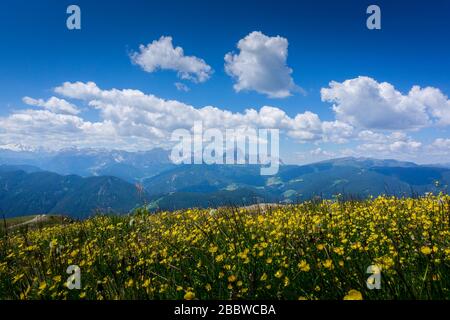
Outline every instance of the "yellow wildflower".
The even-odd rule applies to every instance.
[[[347,294],[343,299],[346,300],[363,300],[363,296],[362,296],[361,292],[357,291],[358,290],[350,289]]]

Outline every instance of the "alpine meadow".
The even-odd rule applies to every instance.
[[[309,201],[302,204],[270,207],[224,208],[205,210],[193,209],[152,214],[144,210],[137,210],[127,217],[99,216],[75,223],[18,231],[12,234],[4,234],[1,241],[0,290],[2,299],[240,299],[432,299],[440,299],[450,296],[450,196],[441,194],[417,198],[380,197],[361,201]],[[81,278],[82,290],[68,290],[66,267],[77,264],[83,271]],[[369,289],[367,268],[372,265],[380,266],[374,273],[380,273],[383,290]]]

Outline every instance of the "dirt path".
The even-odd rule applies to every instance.
[[[242,207],[242,209],[244,209],[250,211],[260,211],[265,212],[282,206],[281,204],[273,203],[258,203],[260,204],[255,204]]]
[[[38,215],[31,219],[22,223],[16,224],[9,227],[8,228],[8,229],[12,229],[18,227],[19,227],[30,224],[36,224],[38,223],[47,221],[49,217],[45,214],[41,214],[43,215]]]

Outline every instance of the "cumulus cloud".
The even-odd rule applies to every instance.
[[[435,121],[437,125],[444,126],[450,125],[450,101],[447,96],[442,93],[439,89],[431,87],[422,88],[418,86],[413,86],[409,93],[409,97],[413,100],[424,105],[429,113],[431,118]]]
[[[133,52],[131,55],[132,62],[138,65],[147,72],[151,73],[161,69],[162,70],[172,70],[177,72],[179,78],[199,82],[203,82],[209,79],[212,73],[212,69],[204,60],[194,56],[186,56],[182,47],[174,47],[172,43],[172,37],[168,36],[162,36],[159,40],[155,40],[146,46],[144,45],[140,45],[139,52]]]
[[[338,121],[325,121],[322,126],[323,134],[323,140],[326,142],[332,142],[342,144],[349,142],[350,139],[354,137],[355,133],[354,127],[344,122]]]
[[[378,133],[372,131],[366,130],[359,133],[357,139],[362,143],[352,150],[351,156],[359,156],[385,158],[390,158],[415,162],[423,164],[444,163],[449,163],[450,149],[450,138],[435,138],[432,142],[428,143],[421,142],[414,139],[403,132],[396,131],[389,134]]]
[[[422,149],[423,145],[422,143],[413,139],[403,132],[396,131],[386,135],[382,133],[370,131],[371,130],[364,130],[359,133],[358,137],[363,143],[358,146],[358,150],[366,152],[370,154],[376,153],[386,155],[392,155],[401,153],[404,154],[415,154]]]
[[[92,123],[85,121],[77,116],[65,114],[60,114],[47,110],[38,110],[26,109],[28,110],[18,111],[6,117],[0,117],[0,140],[2,144],[18,143],[30,147],[39,147],[60,149],[77,142],[86,138],[84,133],[87,133]]]
[[[80,111],[74,104],[70,103],[63,99],[60,99],[56,97],[52,97],[47,100],[39,99],[34,99],[26,96],[21,100],[26,104],[32,106],[36,106],[44,108],[55,113],[59,113],[77,115]]]
[[[83,147],[95,146],[119,148],[128,150],[143,149],[170,145],[170,136],[173,130],[182,128],[191,130],[195,121],[202,121],[204,128],[231,129],[262,128],[275,128],[299,142],[333,141],[339,142],[340,138],[337,133],[341,130],[344,137],[348,135],[349,126],[338,122],[321,121],[317,114],[307,111],[290,117],[282,109],[271,106],[262,106],[259,110],[250,108],[238,113],[212,106],[198,108],[175,100],[167,100],[132,89],[101,89],[93,82],[66,82],[53,90],[65,98],[80,100],[98,112],[99,121],[89,121],[78,115],[60,114],[58,110],[40,110],[28,109],[15,112],[6,117],[0,117],[0,143],[5,144],[19,140],[40,147],[58,148],[62,145]],[[26,99],[31,104],[40,101],[39,104],[46,104],[44,100],[31,101]],[[340,128],[331,134],[335,127]]]
[[[57,86],[59,87],[54,88],[55,93],[65,96],[69,98],[75,98],[85,100],[96,97],[101,96],[102,92],[95,83],[91,81],[87,82],[81,82],[64,82],[62,86]]]
[[[92,82],[85,83],[79,82],[72,83],[67,82],[54,90],[65,96],[72,98],[84,100],[91,106],[99,110],[102,118],[116,122],[129,121],[132,126],[140,124],[166,130],[172,130],[178,128],[191,128],[195,121],[202,121],[205,127],[218,128],[231,128],[245,126],[268,128],[277,128],[295,131],[300,130],[306,130],[314,125],[308,123],[318,121],[320,131],[320,120],[317,115],[309,112],[297,115],[294,119],[290,117],[280,108],[269,106],[264,106],[258,110],[250,108],[241,113],[222,109],[212,106],[207,106],[199,108],[174,100],[165,100],[150,94],[146,94],[138,90],[126,89],[121,90],[117,89],[105,90],[100,89]]]
[[[238,92],[245,90],[252,90],[266,95],[272,98],[284,98],[290,96],[296,87],[291,75],[293,70],[287,66],[288,48],[288,39],[279,36],[273,37],[267,36],[260,32],[254,31],[239,41],[237,45],[239,53],[230,52],[225,55],[225,72],[235,79],[234,89]]]
[[[333,103],[333,109],[337,119],[358,128],[369,129],[410,130],[421,128],[435,124],[446,125],[450,124],[450,100],[438,89],[430,87],[422,88],[415,86],[407,94],[403,94],[395,88],[392,84],[385,82],[380,83],[369,77],[359,77],[341,82],[331,81],[328,88],[322,88],[321,92],[322,100]]]
[[[336,118],[326,121],[320,118],[318,114],[310,111],[289,115],[280,107],[264,105],[259,108],[249,108],[240,112],[236,112],[210,105],[197,107],[175,100],[168,100],[133,89],[103,89],[93,82],[65,82],[53,90],[61,98],[37,99],[24,96],[23,101],[28,105],[41,108],[16,109],[7,116],[0,117],[0,145],[13,145],[19,143],[27,147],[38,148],[58,149],[71,146],[80,147],[99,147],[129,150],[147,150],[156,147],[171,147],[170,135],[177,129],[191,130],[195,122],[201,121],[204,129],[213,128],[221,130],[234,129],[242,132],[254,128],[279,129],[282,136],[287,137],[297,143],[312,144],[316,149],[306,155],[311,160],[332,156],[338,157],[346,155],[396,158],[415,161],[426,156],[429,162],[447,158],[450,153],[450,138],[439,138],[427,144],[409,135],[418,132],[409,132],[403,129],[392,129],[366,128],[359,124],[363,120],[363,115],[357,115],[356,120],[352,121],[336,112]],[[428,116],[428,125],[446,125],[445,103],[449,100],[438,89],[413,87],[407,97],[425,106],[425,111]],[[80,113],[76,105],[78,101],[92,110],[86,113]],[[96,113],[95,120],[85,118]],[[325,149],[333,144],[333,153]],[[343,107],[343,99],[335,107]],[[354,94],[358,96],[360,91],[356,89]]]

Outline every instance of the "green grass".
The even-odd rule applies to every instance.
[[[0,238],[0,299],[257,299],[382,299],[450,299],[450,196],[440,194],[417,198],[378,197],[360,201],[313,201],[300,204],[272,207],[265,209],[249,207],[242,208],[192,209],[152,214],[141,208],[129,216],[98,216],[78,222],[14,231]],[[381,290],[367,288],[367,267],[377,265],[381,270]],[[78,265],[81,275],[81,288],[70,290],[66,285],[68,266]]]

